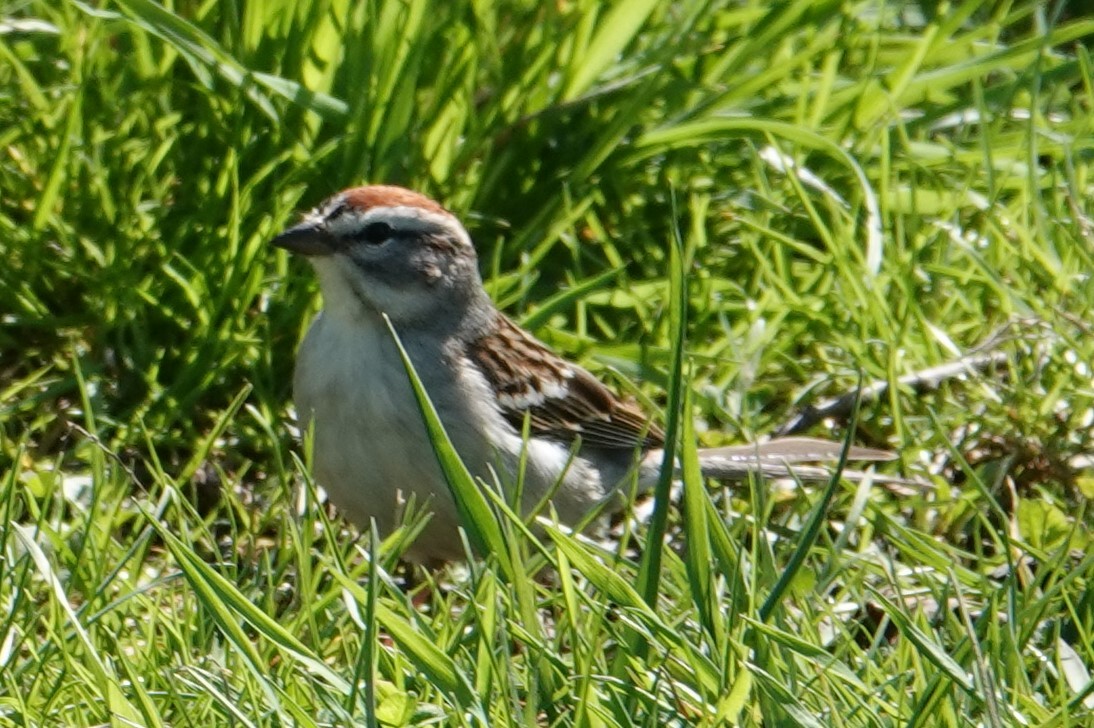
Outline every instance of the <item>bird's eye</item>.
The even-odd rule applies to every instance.
[[[374,222],[365,226],[356,237],[370,244],[377,245],[381,244],[393,236],[394,230],[390,224],[383,222]]]

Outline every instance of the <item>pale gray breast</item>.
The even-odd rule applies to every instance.
[[[314,461],[316,481],[325,488],[337,505],[362,527],[373,517],[385,532],[392,529],[398,494],[416,493],[420,504],[431,500],[439,512],[452,510],[446,487],[431,451],[418,407],[389,332],[325,316],[315,320],[299,351],[295,384],[295,398],[302,428],[307,426],[308,415],[315,413]]]

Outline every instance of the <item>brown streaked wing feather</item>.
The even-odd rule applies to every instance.
[[[663,444],[663,434],[634,403],[620,399],[587,371],[564,360],[499,313],[495,330],[468,344],[467,354],[483,373],[497,394],[500,410],[515,429],[520,430],[527,414],[532,434],[570,442],[579,437],[585,446],[625,449],[656,447]]]

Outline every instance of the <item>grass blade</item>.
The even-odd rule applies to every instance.
[[[497,554],[500,563],[511,579],[517,576],[511,572],[512,564],[506,556],[509,551],[499,523],[480,487],[461,460],[445,430],[444,426],[391,322],[384,316],[401,356],[425,422],[435,454],[442,469],[472,546],[481,554]]]

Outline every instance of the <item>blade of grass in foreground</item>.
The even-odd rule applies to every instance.
[[[394,641],[406,651],[406,655],[428,679],[448,700],[464,709],[475,712],[481,712],[474,690],[454,660],[429,639],[430,635],[383,603],[379,602],[370,603],[370,596],[366,589],[343,573],[335,571],[331,574],[353,597],[358,604],[365,604],[370,609],[374,609],[375,624],[381,625]],[[378,639],[376,634],[364,637],[370,640]]]
[[[649,527],[646,547],[638,576],[638,589],[647,604],[652,606],[656,601],[659,585],[663,541],[667,526],[671,487],[675,476],[676,454],[681,415],[682,393],[684,381],[683,364],[687,305],[683,255],[683,244],[679,229],[674,228],[670,252],[669,326],[671,346],[671,363],[669,372],[666,434],[660,476],[654,491],[655,504]]]
[[[519,548],[512,548],[499,519],[506,519],[516,527],[510,530],[524,533],[531,543],[535,543],[535,539],[525,526],[519,514],[509,510],[502,495],[485,492],[466,468],[450,439],[390,320],[384,316],[401,356],[424,419],[431,443],[461,517],[461,521],[475,549],[482,555],[494,555],[506,580],[515,586],[519,612],[523,615],[526,627],[542,639],[537,627],[538,623],[534,595],[528,578],[522,578],[524,571],[520,564]],[[552,674],[544,662],[538,665],[541,681],[553,690],[557,688]],[[406,639],[413,638],[413,631],[407,631]],[[490,500],[495,500],[495,508],[491,509]]]
[[[859,406],[857,394],[848,430],[838,461],[820,499],[798,537],[796,547],[776,583],[758,613],[761,621],[767,621],[775,607],[779,604],[786,590],[804,564],[810,551],[818,540],[822,526],[827,516],[828,510],[839,485],[840,475],[845,468],[849,449],[854,434]],[[862,382],[860,377],[859,386],[856,392],[861,392]]]
[[[917,627],[907,613],[891,601],[883,594],[872,586],[868,586],[873,596],[881,606],[885,613],[893,622],[900,631],[915,647],[919,653],[952,680],[972,697],[980,699],[975,682],[962,666],[947,652],[945,648]]]
[[[101,697],[111,715],[121,719],[131,721],[135,725],[140,724],[140,713],[126,698],[113,671],[108,664],[100,659],[100,654],[69,603],[69,599],[48,558],[35,539],[30,530],[15,523],[13,529],[16,536],[25,550],[30,554],[33,562],[44,580],[50,585],[57,604],[63,612],[85,650],[85,664],[90,674],[94,676]]]
[[[590,585],[608,598],[619,611],[619,618],[628,625],[631,639],[641,643],[644,649],[678,656],[681,661],[687,664],[700,689],[713,696],[719,689],[718,671],[707,654],[675,625],[666,622],[653,607],[649,605],[628,578],[603,562],[598,553],[592,551],[577,538],[552,525],[544,524],[544,528],[573,570],[583,575]],[[623,666],[633,665],[633,661],[640,658],[642,650],[635,648],[617,653]],[[617,665],[614,670],[626,669]]]
[[[402,359],[425,422],[434,451],[460,515],[461,521],[474,548],[481,554],[495,554],[507,577],[512,581],[516,577],[501,528],[486,499],[475,480],[461,460],[452,443],[390,319],[385,315],[385,320]]]
[[[719,646],[723,643],[725,628],[722,617],[716,610],[712,590],[712,558],[711,539],[707,520],[708,512],[706,505],[709,499],[700,467],[694,424],[686,414],[692,411],[692,400],[689,387],[684,394],[681,455],[683,494],[683,526],[686,548],[683,557],[687,571],[689,588],[693,603],[705,628]]]
[[[261,679],[261,685],[269,687],[268,665],[260,656],[252,639],[240,624],[240,620],[247,622],[257,633],[305,665],[309,671],[320,677],[344,695],[350,692],[350,685],[276,620],[256,606],[223,576],[203,560],[150,513],[148,521],[161,537],[201,602],[215,618],[224,634],[246,658],[246,662]]]
[[[351,714],[358,699],[357,692],[359,684],[364,683],[364,694],[363,698],[367,728],[378,728],[376,684],[379,664],[378,656],[379,650],[378,642],[373,636],[377,634],[377,599],[380,586],[378,561],[379,539],[376,527],[371,527],[368,535],[369,543],[368,578],[365,596],[365,610],[362,617],[364,626],[368,633],[364,640],[354,672],[354,678],[346,706]]]

